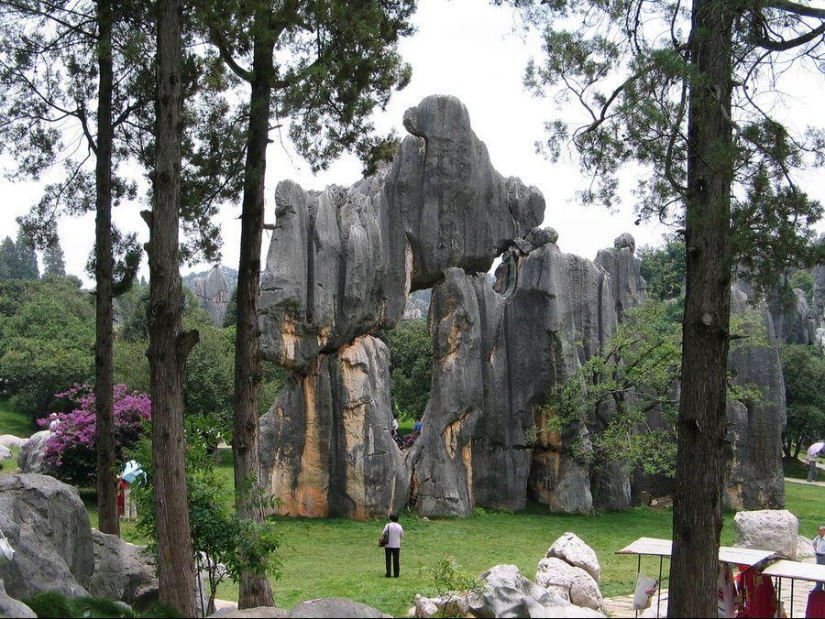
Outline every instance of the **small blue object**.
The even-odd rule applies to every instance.
[[[143,476],[144,472],[135,460],[130,460],[125,464],[124,469],[121,475],[122,480],[131,485],[139,476]]]

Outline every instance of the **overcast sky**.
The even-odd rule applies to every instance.
[[[475,0],[421,0],[414,20],[418,33],[401,43],[401,55],[413,66],[413,79],[405,90],[395,93],[386,112],[376,117],[377,128],[386,131],[394,128],[401,137],[407,134],[402,125],[403,112],[430,94],[453,94],[467,106],[474,133],[486,144],[494,167],[504,176],[518,176],[527,184],[539,187],[547,203],[543,225],[558,230],[560,250],[593,259],[600,248],[611,247],[615,238],[626,231],[634,235],[638,246],[659,244],[666,227],[659,225],[636,226],[630,203],[612,214],[599,207],[583,207],[573,202],[574,190],[583,188],[584,180],[573,165],[553,165],[535,153],[534,142],[543,138],[543,123],[563,115],[549,101],[535,99],[524,90],[522,78],[527,59],[538,51],[534,41],[526,41],[513,32],[514,17],[510,11]],[[307,189],[321,189],[328,184],[351,185],[360,178],[360,164],[352,157],[343,158],[324,173],[314,177],[283,137],[274,134],[267,165],[267,221],[274,220],[274,188],[281,179],[293,179]],[[61,241],[66,257],[67,271],[93,284],[82,270],[93,245],[93,215],[83,219],[62,222],[60,229]],[[0,239],[17,234],[14,218],[25,212],[39,197],[36,185],[11,184],[0,180],[2,204],[0,211]],[[220,215],[224,239],[223,264],[237,269],[240,206],[226,206]],[[812,123],[825,107],[825,93],[820,76],[815,76],[811,93],[803,92],[787,103],[799,112],[794,116],[798,121],[810,115]],[[137,212],[146,206],[137,204],[119,206],[114,215],[123,230],[136,232],[146,241],[149,232]],[[815,197],[825,202],[825,183],[821,182],[806,188]],[[265,233],[264,253],[268,248],[269,235]],[[142,274],[149,273],[144,257]],[[211,265],[200,265],[196,270],[204,269]]]

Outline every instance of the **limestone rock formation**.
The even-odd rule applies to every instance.
[[[775,552],[783,558],[797,560],[798,531],[799,527],[798,519],[790,512],[786,510],[766,509],[765,510],[743,511],[737,513],[734,517],[735,539],[734,545],[738,547],[767,550]]]
[[[18,455],[17,464],[22,473],[43,473],[43,457],[45,450],[47,438],[51,435],[50,430],[46,429],[34,433],[23,445]]]
[[[193,282],[193,290],[199,302],[199,306],[207,312],[216,326],[222,326],[232,293],[231,286],[222,273],[220,265],[215,265],[205,276],[196,278]]]
[[[70,597],[88,595],[88,588],[94,568],[94,552],[88,514],[76,489],[51,477],[37,474],[14,474],[0,477],[0,527],[16,551],[13,562],[0,566],[0,576],[10,597],[20,599],[28,598],[42,591],[54,590]]]
[[[358,338],[395,326],[402,317],[410,289],[430,287],[446,268],[459,267],[484,274],[499,251],[540,222],[545,205],[539,192],[515,179],[505,179],[492,169],[485,146],[472,133],[466,108],[454,97],[429,97],[407,112],[405,123],[413,134],[406,138],[392,167],[347,189],[333,186],[320,193],[306,192],[292,182],[280,182],[276,191],[276,226],[261,287],[261,347],[263,355],[297,372],[262,424],[261,458],[270,473],[271,489],[285,500],[283,511],[308,515],[345,514],[367,517],[407,503],[408,476],[401,456],[390,437],[389,387],[385,361],[379,356],[357,353],[375,364],[368,373],[383,377],[370,383],[370,400],[358,397],[347,412],[336,386],[343,380],[345,393],[353,393],[341,352],[348,347],[362,347],[367,340]],[[383,487],[380,493],[359,484],[377,482]],[[524,477],[530,454],[521,455]],[[464,500],[458,513],[465,513],[471,504]],[[308,473],[308,462],[320,468]]]
[[[727,508],[752,510],[764,508],[781,509],[785,502],[782,462],[781,430],[786,424],[785,390],[781,363],[771,315],[765,301],[753,306],[741,287],[734,286],[731,292],[731,314],[741,316],[748,310],[755,320],[745,322],[747,339],[733,341],[729,355],[728,365],[735,384],[743,387],[760,390],[759,398],[749,398],[742,402],[731,401],[728,408],[728,442],[732,452],[728,459],[730,463],[725,500]]]
[[[263,466],[270,471],[270,491],[281,500],[278,513],[302,516],[340,516],[361,519],[383,516],[392,511],[398,511],[406,504],[409,482],[402,455],[390,434],[392,418],[390,414],[388,356],[386,344],[370,336],[362,336],[333,354],[319,356],[307,374],[293,374],[274,406],[261,419],[260,455]]]
[[[261,288],[261,353],[294,372],[288,384],[261,422],[260,456],[271,492],[282,499],[281,513],[309,516],[377,517],[409,504],[424,516],[467,516],[474,507],[520,510],[530,495],[559,512],[580,513],[629,507],[648,481],[617,463],[593,470],[575,450],[588,450],[591,436],[604,430],[615,410],[602,406],[585,425],[571,425],[562,434],[544,432],[547,396],[605,345],[628,310],[646,299],[633,237],[623,233],[593,261],[560,252],[556,230],[537,227],[545,209],[541,193],[514,178],[505,179],[492,168],[486,149],[472,131],[466,108],[454,97],[430,96],[405,114],[404,125],[410,133],[390,167],[348,188],[333,186],[321,192],[305,191],[293,182],[281,182],[276,189],[276,224]],[[373,336],[396,325],[403,315],[411,292],[432,288],[428,320],[434,351],[431,394],[418,441],[402,454],[392,439],[387,351]],[[746,413],[734,428],[731,505],[761,505],[784,500],[774,488],[782,463],[775,459],[783,411],[746,402]],[[772,395],[781,392],[775,348],[742,353],[740,375],[768,381]],[[487,274],[497,256],[502,258],[492,286]],[[751,368],[756,357],[765,362],[764,369]]]
[[[94,548],[95,566],[88,589],[91,595],[124,602],[139,611],[143,611],[152,603],[158,601],[158,580],[156,574],[156,559],[153,553],[145,553],[145,546],[139,546],[126,542],[115,536],[92,529]]]

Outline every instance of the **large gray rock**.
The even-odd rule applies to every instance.
[[[825,265],[819,265],[813,268],[814,281],[813,302],[812,312],[815,325],[817,329],[825,329]],[[817,243],[821,244],[825,243],[825,232],[818,237]]]
[[[660,480],[631,471],[620,454],[599,468],[586,463],[593,438],[606,430],[616,407],[604,404],[585,422],[570,424],[560,432],[544,432],[547,396],[604,346],[628,311],[646,298],[632,235],[622,234],[593,261],[560,252],[553,228],[536,228],[545,210],[542,196],[516,179],[503,179],[492,167],[485,147],[472,132],[466,108],[455,97],[428,97],[405,114],[404,124],[409,132],[391,166],[350,187],[329,187],[322,192],[308,192],[288,181],[276,188],[276,223],[261,291],[262,353],[293,372],[291,380],[262,422],[261,457],[272,492],[283,499],[283,514],[381,516],[409,502],[423,515],[467,516],[473,507],[518,510],[530,495],[558,512],[579,513],[625,508]],[[411,292],[433,286],[428,322],[434,349],[432,390],[418,441],[402,456],[391,439],[387,365],[361,339],[398,324]],[[744,402],[744,411],[731,412],[731,505],[781,505],[781,464],[774,458],[783,421],[781,406]],[[781,392],[778,358],[771,346],[732,354],[732,364],[741,357],[740,377],[766,381],[772,399]],[[494,288],[485,275],[500,254]],[[666,421],[654,410],[646,422],[657,429]],[[365,361],[348,363],[348,355]]]
[[[732,290],[731,311],[733,316],[751,316],[741,328],[747,338],[734,341],[731,346],[728,364],[734,384],[761,391],[758,398],[747,398],[742,402],[732,401],[728,407],[729,472],[727,478],[727,491],[724,496],[726,507],[740,510],[777,509],[784,507],[785,501],[781,433],[787,419],[783,373],[770,313],[764,301],[753,307],[743,289],[735,286]]]
[[[508,406],[517,411],[529,411],[532,425],[543,427],[547,421],[536,408],[551,390],[569,377],[587,360],[598,352],[617,327],[616,304],[610,276],[604,268],[588,260],[561,252],[556,244],[548,243],[532,249],[526,256],[519,250],[508,251],[497,271],[496,291],[503,295],[506,307],[504,329],[509,356],[508,375],[509,387]],[[587,451],[590,443],[589,434],[602,428],[609,420],[611,411],[605,407],[592,421],[592,427],[571,425],[561,434],[540,432],[533,447],[532,468],[529,478],[529,491],[540,501],[548,504],[552,510],[569,513],[591,513],[594,507],[591,483],[598,483],[601,490],[599,507],[617,509],[630,506],[629,475],[619,466],[608,475],[596,473],[591,481],[591,471],[581,466],[571,448],[575,443]],[[632,254],[622,249],[624,258],[635,264]]]
[[[366,181],[348,189],[333,186],[320,193],[304,191],[293,182],[280,182],[276,190],[276,228],[274,232],[261,285],[261,349],[264,356],[288,368],[304,372],[321,352],[332,352],[359,336],[395,326],[403,314],[409,289],[405,258],[406,246],[400,221],[391,221],[382,192],[373,196],[374,186]],[[305,247],[307,251],[295,251],[295,247]]]
[[[470,609],[475,617],[605,617],[603,613],[593,609],[577,606],[523,577],[515,565],[498,565],[481,574],[480,578],[485,584],[485,590],[478,598],[478,604]]]
[[[95,568],[90,581],[88,589],[91,595],[122,601],[139,611],[145,610],[151,603],[158,601],[158,580],[156,574],[156,556],[146,552],[146,547],[128,543],[116,536],[103,533],[92,528],[92,536],[94,543]]]
[[[735,539],[734,545],[738,547],[766,550],[776,552],[783,558],[797,560],[797,551],[799,527],[798,519],[790,512],[786,510],[768,510],[740,511],[734,517]]]
[[[617,318],[621,321],[628,309],[638,306],[646,297],[646,284],[640,274],[641,260],[635,256],[635,239],[627,232],[614,239],[614,248],[600,250],[597,254],[595,262],[607,271],[611,278],[615,300]]]
[[[536,575],[536,584],[559,596],[575,605],[601,611],[603,606],[603,598],[598,584],[591,575],[581,568],[574,566],[559,558],[549,557],[541,560],[538,565]]]
[[[9,597],[6,592],[3,580],[0,578],[0,617],[33,618],[37,617],[36,613],[27,605],[20,601]]]
[[[0,435],[0,445],[9,448],[22,448],[28,440],[28,438],[24,438],[18,437],[14,435],[8,434]]]
[[[237,619],[283,619],[290,616],[287,610],[274,607],[258,607],[247,609],[238,609],[234,607],[219,610],[208,616],[212,618]]]
[[[390,211],[401,213],[412,254],[412,289],[431,287],[448,267],[458,267],[469,273],[489,272],[495,258],[508,248],[514,239],[524,236],[543,219],[545,206],[544,198],[536,188],[525,186],[517,177],[504,178],[492,167],[486,147],[473,133],[466,107],[454,96],[429,96],[404,113],[404,126],[411,135],[404,140],[387,179],[386,194]]]
[[[0,575],[10,597],[24,599],[44,591],[56,591],[70,597],[87,595],[94,567],[94,550],[88,513],[75,488],[48,476],[33,474],[14,474],[0,477],[0,527],[16,551],[13,562],[0,566]]]
[[[42,462],[47,440],[51,433],[50,430],[42,430],[35,433],[26,441],[18,455],[18,467],[22,473],[41,473],[45,471]]]
[[[474,505],[490,508],[520,509],[525,506],[530,457],[525,434],[532,424],[531,411],[507,409],[507,349],[503,340],[503,301],[490,287],[484,274],[469,276],[456,267],[445,270],[445,279],[434,288],[431,300],[429,320],[433,343],[434,367],[430,399],[422,419],[422,432],[409,452],[408,462],[412,470],[412,496],[418,511],[424,515],[468,516]]]
[[[564,561],[572,566],[578,567],[584,570],[594,579],[597,584],[600,582],[600,566],[596,552],[574,533],[570,532],[566,532],[555,541],[548,550],[545,556],[549,558],[555,557]]]
[[[199,306],[207,312],[216,326],[221,327],[228,307],[232,292],[229,282],[223,274],[219,265],[215,265],[205,276],[196,278],[193,282],[193,291],[198,300]]]
[[[315,517],[339,516],[364,520],[400,510],[406,503],[409,480],[401,453],[391,436],[391,422],[388,376],[388,352],[385,343],[366,335],[337,350],[337,354],[320,356],[309,375],[293,374],[274,406],[261,419],[260,456],[271,494],[280,498],[278,513]]]
[[[768,303],[773,321],[774,332],[776,339],[784,343],[791,344],[812,345],[815,341],[817,324],[804,292],[800,289],[788,290],[783,293],[773,293],[768,296]]]

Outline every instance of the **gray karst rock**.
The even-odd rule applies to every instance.
[[[825,329],[825,265],[818,265],[813,270],[814,284],[812,313],[815,324],[817,330],[821,329]],[[817,240],[820,244],[825,243],[825,233],[821,233]],[[821,341],[818,337],[817,342]]]
[[[732,289],[731,310],[732,316],[742,316],[748,309],[755,320],[742,327],[751,337],[733,342],[729,355],[728,367],[736,385],[759,389],[759,397],[740,402],[732,402],[728,409],[728,442],[732,451],[727,482],[726,507],[740,510],[777,509],[784,507],[784,479],[782,467],[781,431],[786,422],[785,391],[781,362],[770,313],[765,303],[761,302],[754,307],[749,305],[747,296],[739,286]]]
[[[17,459],[18,468],[24,473],[43,473],[43,464],[42,462],[47,440],[51,433],[49,429],[36,432],[22,446]]]
[[[20,601],[9,597],[5,590],[5,587],[2,579],[0,579],[0,617],[32,618],[36,618],[37,614],[27,605]]]
[[[38,474],[13,474],[0,477],[0,527],[16,552],[11,563],[0,566],[0,576],[10,597],[18,599],[28,598],[40,592],[53,590],[71,597],[87,595],[95,563],[92,537],[88,514],[76,489],[52,477]]]
[[[124,541],[118,537],[92,529],[92,536],[94,543],[95,566],[88,589],[91,595],[124,602],[139,611],[143,611],[152,603],[158,601],[158,580],[156,574],[156,559],[154,554],[146,553],[144,546],[138,546]]]
[[[810,345],[815,343],[817,325],[813,314],[803,291],[799,289],[794,289],[781,294],[776,293],[769,295],[769,307],[772,318],[773,326],[776,339],[787,344],[795,344]]]
[[[517,238],[522,237],[541,222],[546,204],[537,188],[525,186],[517,177],[504,178],[493,169],[486,147],[473,133],[466,107],[454,97],[430,96],[404,113],[404,126],[411,135],[405,138],[387,178],[385,193],[390,211],[400,213],[412,254],[412,289],[428,288],[441,278],[445,268],[458,267],[469,273],[488,272],[496,258]]]
[[[641,260],[635,256],[635,241],[630,234],[624,233],[614,240],[614,248],[600,250],[596,255],[595,263],[601,266],[610,274],[616,303],[616,313],[619,321],[623,320],[625,311],[640,304],[646,297],[646,285],[640,274],[640,268]]]
[[[198,277],[193,281],[192,288],[199,302],[199,306],[207,312],[216,326],[222,326],[229,303],[232,291],[229,283],[222,273],[220,265],[216,265],[203,277]]]
[[[375,518],[409,505],[424,516],[466,516],[476,507],[517,510],[532,496],[554,511],[577,513],[628,508],[653,479],[631,471],[619,460],[593,470],[581,457],[614,414],[612,406],[602,406],[585,425],[570,425],[561,433],[544,431],[547,396],[605,345],[628,310],[644,301],[646,294],[632,235],[622,234],[593,261],[560,252],[556,230],[538,226],[545,209],[541,193],[514,178],[503,179],[492,167],[485,147],[472,132],[466,108],[454,97],[433,96],[407,111],[403,122],[409,133],[392,165],[348,188],[334,186],[317,193],[285,180],[276,188],[276,223],[261,287],[261,353],[293,372],[286,387],[261,422],[260,456],[271,492],[282,499],[281,514]],[[388,351],[373,336],[401,321],[412,292],[431,290],[428,323],[433,343],[433,378],[420,436],[411,448],[401,452],[391,437]],[[775,453],[779,446],[781,411],[750,403],[732,429],[730,497],[734,506],[782,502],[774,487],[782,466]],[[779,367],[775,347],[742,352],[740,375],[767,380],[774,391]],[[497,256],[501,258],[493,284],[488,272]],[[650,424],[664,423],[660,413],[651,412]]]
[[[307,375],[293,374],[274,406],[261,418],[260,457],[265,470],[269,471],[270,489],[281,500],[278,513],[305,516],[340,516],[361,519],[381,517],[392,511],[398,511],[406,504],[409,482],[402,455],[390,434],[392,418],[390,412],[388,374],[388,352],[384,343],[370,336],[362,336],[332,355],[320,355]]]

